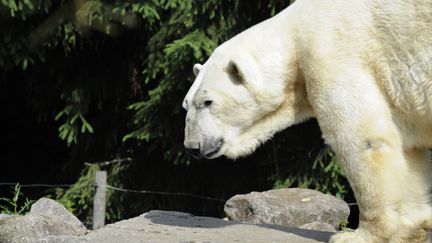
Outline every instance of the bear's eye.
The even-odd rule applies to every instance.
[[[205,100],[204,102],[204,106],[207,107],[209,107],[212,103],[214,101],[210,100]]]

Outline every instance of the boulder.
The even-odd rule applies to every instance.
[[[87,233],[88,232],[86,228],[78,219],[59,203],[50,199],[42,198],[33,205],[29,214],[22,216],[18,216],[5,219],[0,222],[0,242],[9,243],[19,243],[36,242],[44,237],[51,235],[66,235],[79,236]]]
[[[70,226],[70,230],[67,235],[82,235],[87,233],[87,229],[81,221],[74,215],[66,209],[63,205],[59,203],[54,200],[46,198],[41,198],[31,206],[29,215],[43,215],[55,218],[61,221]]]
[[[261,192],[254,192],[242,195],[237,195],[229,199],[226,203],[224,209],[226,215],[229,219],[258,224],[271,224],[292,227],[299,227],[303,225],[315,222],[326,223],[331,225],[337,229],[341,223],[346,223],[350,212],[349,207],[344,201],[333,196],[309,189],[290,188],[288,189],[280,189]]]

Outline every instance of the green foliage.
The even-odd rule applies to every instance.
[[[25,198],[23,194],[21,191],[21,186],[18,182],[12,189],[12,197],[10,198],[3,198],[5,197],[0,198],[0,213],[12,215],[22,215],[29,211],[30,207],[33,202],[34,201],[30,200],[26,197]]]
[[[106,208],[107,206],[106,218],[107,222],[113,222],[124,219],[124,213],[127,209],[126,202],[128,195],[123,192],[114,191],[108,189],[107,194],[107,203]],[[115,163],[105,166],[104,169],[107,170],[108,177],[107,182],[108,185],[119,188],[126,188],[124,181],[125,181],[124,177],[128,177],[128,172],[130,169],[130,162],[123,162],[121,163]],[[142,202],[139,203],[141,206]]]
[[[73,90],[71,94],[72,94],[68,105],[53,118],[57,121],[64,117],[67,121],[59,127],[59,136],[62,140],[66,140],[68,145],[70,145],[77,142],[77,137],[79,133],[83,133],[87,132],[89,133],[93,133],[93,128],[87,121],[82,114],[85,113],[81,100],[82,95],[79,90]]]
[[[34,1],[28,0],[1,0],[0,2],[0,6],[2,6],[5,8],[5,12],[9,14],[10,16],[15,17],[19,13],[21,13],[21,17],[25,20],[25,13],[31,11],[35,9]],[[40,5],[36,5],[36,6],[40,8]]]
[[[82,220],[87,226],[91,226],[92,223],[91,218],[93,210],[93,199],[95,192],[94,183],[96,171],[103,170],[107,170],[107,184],[116,187],[123,187],[120,177],[125,176],[129,165],[125,162],[122,163],[119,162],[115,163],[109,163],[106,165],[95,163],[86,163],[82,172],[78,180],[74,183],[72,187],[65,189],[61,188],[57,188],[55,194],[55,199],[64,205],[64,206]],[[106,220],[109,222],[113,222],[122,219],[123,205],[125,194],[114,192],[110,190],[107,190],[106,200],[107,204]]]
[[[313,163],[312,170],[310,171],[294,171],[287,177],[283,179],[277,179],[274,184],[274,188],[280,188],[295,187],[315,189],[324,193],[331,194],[343,199],[348,192],[348,186],[345,181],[343,172],[337,161],[335,154],[330,148],[326,147],[321,150],[316,157]]]
[[[55,199],[66,207],[70,211],[82,219],[85,224],[90,225],[92,212],[93,198],[95,192],[94,187],[94,183],[95,173],[101,168],[96,164],[86,164],[77,182],[73,184],[73,186],[67,189],[58,188],[55,193]]]

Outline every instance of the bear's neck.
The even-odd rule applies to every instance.
[[[268,112],[249,127],[242,131],[238,134],[239,142],[230,149],[233,153],[231,157],[235,157],[236,153],[244,155],[252,153],[258,146],[271,138],[276,133],[290,126],[304,121],[314,116],[307,98],[305,85],[298,66],[296,48],[295,43],[294,22],[290,13],[290,8],[288,8],[277,15],[244,31],[234,38],[237,38],[242,44],[247,46],[256,57],[262,70],[265,82],[270,82],[266,86],[271,94],[271,87],[284,87],[284,100],[273,110]]]

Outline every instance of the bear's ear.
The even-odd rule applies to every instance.
[[[240,69],[238,64],[233,60],[229,61],[226,71],[227,71],[231,79],[232,78],[234,81],[242,83],[244,79],[244,76]]]
[[[193,68],[193,72],[196,77],[199,73],[202,67],[202,65],[198,63],[194,65]]]

